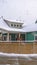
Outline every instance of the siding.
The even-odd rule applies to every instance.
[[[29,41],[30,41],[34,40],[34,34],[31,33],[33,32],[29,32],[27,33],[26,34],[26,40]]]

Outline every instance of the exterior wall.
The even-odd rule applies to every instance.
[[[9,34],[11,37],[11,41],[17,41],[19,36],[19,34],[17,33],[11,33]],[[21,41],[25,41],[25,34],[22,34],[21,32],[20,37]]]
[[[18,41],[16,40],[21,41],[25,41],[25,34],[20,33],[8,33],[10,32],[5,33],[7,32],[3,33],[5,32],[1,33],[0,34],[0,41]],[[20,34],[20,38],[19,35],[19,34]]]
[[[23,28],[22,27],[23,23],[13,22],[9,22],[11,21],[4,20],[8,26],[15,28]],[[13,26],[11,26],[12,23]],[[15,26],[14,27],[14,25],[15,25]],[[18,26],[17,27],[17,25],[18,25]],[[21,24],[21,27],[20,26]]]
[[[37,34],[37,32],[27,32],[27,33],[20,33],[20,38],[21,38],[21,41],[34,41],[34,37]],[[17,39],[16,39],[18,37],[19,33],[9,33],[9,39],[10,41],[16,41]],[[8,34],[8,33],[2,33],[2,36],[3,36],[3,34],[5,35],[5,34]],[[12,39],[10,40],[10,38]],[[3,37],[2,38],[3,38]],[[1,41],[2,41],[2,40]],[[4,41],[4,40],[3,41]]]
[[[20,29],[19,28],[22,28],[22,24],[20,23],[10,22],[10,28],[11,27]],[[12,23],[13,25],[12,27],[11,25]],[[18,25],[18,26],[17,27],[17,25]],[[21,24],[21,27],[20,26]]]
[[[37,34],[37,31],[34,33]]]
[[[31,32],[27,32],[29,33],[23,34],[21,32],[21,36],[22,40],[20,41],[27,41],[25,40],[29,41],[33,41],[34,39],[34,34]],[[13,34],[11,34],[12,40],[13,41],[17,40],[16,39],[16,34],[11,33]],[[37,33],[36,31],[35,34]],[[18,34],[18,33],[17,32],[17,34]]]
[[[27,41],[33,41],[34,39],[34,34],[31,32],[26,33],[26,37],[25,35]]]

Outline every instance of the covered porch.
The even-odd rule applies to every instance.
[[[25,41],[25,33],[19,33],[15,32],[17,33],[7,32],[2,33],[4,32],[0,32],[0,41],[9,41],[7,42],[12,41]]]

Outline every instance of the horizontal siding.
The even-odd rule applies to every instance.
[[[32,32],[28,32],[27,34],[26,32],[26,39],[27,41],[31,41],[34,40],[34,34],[33,36]]]

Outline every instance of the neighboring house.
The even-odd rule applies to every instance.
[[[37,23],[35,23],[31,25],[29,25],[23,26],[24,23],[20,21],[12,20],[5,19],[1,17],[0,20],[0,41],[21,41],[28,42],[32,42],[36,40],[37,40]]]

